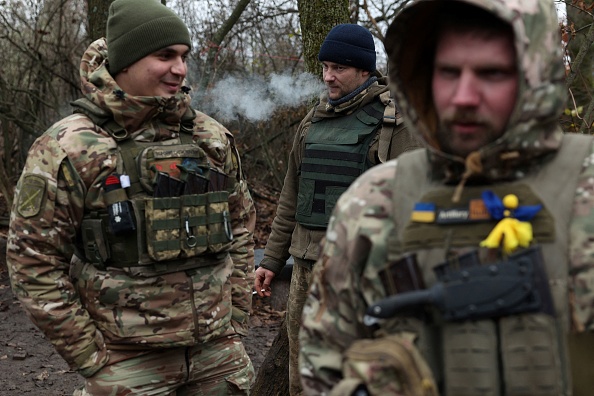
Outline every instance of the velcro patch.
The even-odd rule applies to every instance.
[[[38,215],[42,207],[47,189],[47,179],[38,175],[30,174],[24,177],[17,205],[17,211],[22,217],[27,218]]]

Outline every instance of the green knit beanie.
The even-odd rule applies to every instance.
[[[110,6],[106,29],[107,37],[108,59],[109,70],[112,76],[144,57],[156,51],[171,45],[184,44],[191,48],[191,41],[188,29],[182,20],[171,10],[156,0],[116,0]]]

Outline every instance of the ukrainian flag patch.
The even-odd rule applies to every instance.
[[[411,217],[411,221],[415,222],[430,223],[435,222],[435,216],[436,208],[435,204],[431,203],[426,203],[420,202],[415,204]]]

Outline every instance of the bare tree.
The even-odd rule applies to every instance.
[[[22,167],[24,154],[35,137],[61,116],[67,106],[68,101],[78,90],[78,64],[82,41],[83,11],[77,1],[69,0],[20,1],[6,0],[0,4],[0,49],[3,55],[3,65],[0,71],[0,132],[2,132],[2,168],[0,168],[0,189],[9,207],[11,206],[13,186]]]
[[[355,1],[351,0],[351,22],[360,24],[368,28],[373,35],[380,40],[383,41],[385,33],[389,24],[402,7],[411,1],[409,0],[388,1],[382,0],[369,0]]]
[[[306,70],[313,74],[321,76],[322,72],[321,66],[317,58],[318,52],[325,37],[331,28],[340,23],[349,23],[349,0],[298,0],[299,11],[303,41],[304,57],[306,66]]]
[[[562,124],[567,131],[592,134],[594,118],[594,100],[592,100],[592,93],[594,81],[593,75],[594,71],[594,16],[592,12],[594,5],[594,0],[586,0],[578,1],[567,2],[567,23],[563,26],[564,32],[563,38],[567,43],[568,64],[569,70],[566,82],[568,90],[569,107],[564,118],[570,120]]]
[[[86,0],[87,6],[87,20],[89,32],[88,31],[89,40],[93,41],[105,36],[105,31],[109,8],[113,0]]]
[[[230,15],[219,27],[213,36],[210,43],[206,58],[206,77],[202,80],[207,83],[210,79],[210,75],[216,70],[216,65],[218,49],[228,34],[239,19],[241,15],[250,2],[250,0],[241,0],[237,2],[235,7]],[[206,84],[203,83],[202,88],[206,88]],[[212,70],[209,66],[212,66]]]
[[[203,0],[199,1],[161,0],[178,13],[189,27],[194,45],[188,80],[194,85],[193,104],[217,117],[215,109],[209,108],[212,90],[219,82],[233,75],[245,81],[254,77],[265,79],[274,74],[299,75],[305,71],[321,76],[317,53],[324,37],[332,26],[344,22],[357,23],[368,28],[377,39],[378,68],[384,58],[380,42],[389,23],[400,8],[411,0],[334,0],[330,2],[318,0]],[[68,102],[79,95],[78,69],[81,55],[89,41],[105,35],[105,22],[111,0],[87,0],[83,3],[73,0],[6,0],[0,3],[0,49],[4,57],[0,71],[0,118],[1,148],[0,191],[11,201],[11,185],[19,174],[24,152],[32,141],[54,121],[70,112]],[[265,120],[253,122],[239,114],[235,119],[222,121],[234,133],[246,156],[245,166],[249,175],[277,189],[282,185],[292,136],[308,105],[304,104],[297,109],[281,108]],[[593,0],[564,0],[568,8],[569,22],[564,27],[568,44],[568,87],[569,107],[562,120],[564,130],[590,132],[594,118],[594,104],[592,100],[592,43],[594,36],[592,9]],[[22,136],[17,142],[15,136]]]
[[[236,92],[229,91],[227,94],[235,99],[239,92],[245,92],[247,87],[257,80],[264,84],[274,75],[289,75],[296,76],[303,73],[302,45],[297,8],[294,1],[284,0],[250,1],[245,7],[239,19],[234,18],[238,7],[243,5],[229,1],[216,1],[207,0],[200,2],[177,2],[180,13],[190,28],[194,43],[190,65],[189,81],[192,85],[193,105],[220,120],[234,133],[244,155],[244,166],[252,184],[263,182],[275,189],[281,189],[291,140],[297,125],[304,114],[304,109],[300,108],[290,112],[281,107],[267,118],[255,120],[235,109],[233,118],[222,117],[213,97],[222,95],[217,84],[234,77],[244,88],[236,87]],[[236,21],[225,28],[226,34],[221,40],[221,21],[232,20]],[[244,100],[251,101],[247,95]]]

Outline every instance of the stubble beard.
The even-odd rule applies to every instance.
[[[453,114],[443,116],[438,125],[437,136],[437,140],[442,151],[447,153],[465,158],[469,154],[494,141],[500,135],[489,121],[477,115],[475,111],[462,109],[457,111]],[[453,130],[453,125],[457,123],[466,123],[478,125],[482,130],[480,135],[466,137],[457,135]],[[473,143],[471,148],[465,146],[464,143]]]

